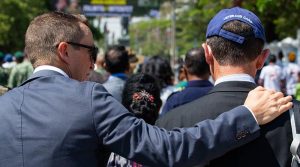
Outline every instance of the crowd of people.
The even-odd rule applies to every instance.
[[[268,64],[264,67],[262,69],[259,75],[259,81],[258,79],[259,84],[265,87],[266,88],[272,89],[286,93],[288,95],[294,96],[297,100],[300,100],[300,94],[299,85],[297,88],[297,84],[300,83],[299,77],[300,75],[300,67],[298,63],[296,63],[296,55],[294,51],[288,53],[287,57],[288,61],[287,63],[284,63],[282,59],[284,57],[282,52],[279,52],[278,56],[274,55],[270,55],[268,59]]]
[[[27,79],[29,78],[29,77],[33,72],[33,68],[31,64],[24,53],[20,51],[16,51],[13,55],[9,53],[5,54],[1,52],[0,53],[0,86],[1,86],[0,90],[2,90],[0,94],[0,95],[4,93],[8,90],[18,86]]]
[[[276,64],[276,56],[269,56],[269,66],[263,67],[270,50],[263,48],[266,41],[264,29],[258,17],[246,9],[235,7],[221,10],[209,23],[206,34],[206,41],[199,48],[191,48],[186,54],[180,70],[180,82],[176,85],[173,71],[167,58],[157,55],[145,59],[142,64],[136,65],[138,58],[128,51],[126,47],[117,45],[109,47],[103,55],[97,54],[97,49],[94,45],[93,36],[85,19],[76,15],[59,12],[46,13],[36,17],[30,24],[25,35],[25,53],[18,52],[11,58],[15,65],[5,65],[8,59],[4,56],[0,73],[10,71],[8,82],[0,84],[13,89],[0,96],[0,127],[0,149],[0,166],[121,166],[133,167],[148,166],[261,166],[286,167],[291,165],[292,159],[289,149],[292,139],[289,115],[286,111],[292,107],[291,96],[284,97],[283,92],[296,97],[296,84],[298,79],[290,76],[298,76],[295,65],[296,56],[289,55],[290,63],[283,70]],[[267,81],[286,82],[285,87],[268,87]],[[268,89],[258,86],[254,79],[257,73],[262,67],[259,83]],[[17,76],[18,81],[10,81],[12,76]],[[31,63],[27,61],[27,56]]]

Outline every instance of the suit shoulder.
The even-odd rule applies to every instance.
[[[177,107],[173,109],[168,112],[163,116],[157,120],[156,124],[159,126],[167,129],[170,130],[175,127],[185,127],[194,125],[194,121],[199,122],[198,119],[200,120],[199,115],[200,114],[201,116],[202,112],[202,111],[206,110],[207,106],[206,103],[212,99],[214,98],[210,95],[206,95],[191,102]]]

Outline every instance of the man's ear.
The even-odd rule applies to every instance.
[[[263,66],[270,53],[270,50],[268,49],[264,49],[258,57],[258,59],[256,63],[256,67],[257,69],[261,69]]]
[[[206,61],[209,65],[213,64],[213,60],[214,62],[213,57],[212,51],[210,47],[207,43],[203,43],[202,46],[204,50],[205,54]]]
[[[64,42],[62,42],[58,45],[57,49],[58,53],[58,56],[59,60],[66,64],[70,64],[68,63],[69,61],[69,57],[67,49],[68,48],[68,44]]]
[[[105,70],[107,69],[107,65],[106,62],[103,62],[102,65]]]
[[[184,75],[186,78],[187,81],[189,78],[188,74],[188,70],[186,66],[187,65],[183,65],[182,69],[181,70],[183,71]]]

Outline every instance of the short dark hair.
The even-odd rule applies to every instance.
[[[162,103],[161,99],[160,98],[160,90],[156,79],[148,74],[144,74],[140,73],[142,74],[135,74],[130,77],[126,82],[123,90],[122,99],[122,103],[129,111],[133,113],[136,117],[144,119],[146,122],[153,125],[158,117],[160,107]],[[136,94],[140,95],[144,97],[137,100],[133,98]],[[145,97],[144,95],[148,95],[152,96],[152,100],[149,100],[150,97]],[[140,94],[142,91],[143,95]]]
[[[201,47],[197,48],[195,48],[191,49],[187,52],[185,56],[185,60],[184,64],[187,69],[187,72],[190,74],[198,76],[196,77],[201,77],[207,74],[209,74],[209,66],[206,61],[205,56],[204,49]]]
[[[207,39],[207,43],[211,48],[214,56],[217,62],[221,65],[243,65],[249,63],[249,62],[254,60],[262,51],[264,45],[264,41],[255,37],[253,32],[253,28],[249,25],[240,21],[236,20],[235,20],[227,22],[223,25],[223,29],[245,37],[245,40],[243,44],[240,44],[226,39],[222,37],[216,36],[211,37]]]
[[[153,76],[158,79],[159,85],[161,89],[173,84],[173,77],[174,75],[169,61],[161,56],[156,55],[151,57],[147,60],[144,63],[142,67],[142,73],[145,73],[150,75]]]
[[[279,59],[281,60],[284,56],[282,51],[279,51],[278,56]]]
[[[274,55],[270,55],[269,58],[269,62],[276,63],[276,56]]]
[[[116,73],[122,73],[129,69],[129,58],[128,53],[125,47],[120,45],[116,45],[109,47],[106,53],[105,54],[104,59],[106,66],[106,70],[111,73],[113,74]]]
[[[80,23],[87,24],[83,20],[73,15],[60,12],[51,12],[39,16],[32,20],[26,32],[25,39],[25,50],[33,66],[34,67],[38,67],[37,66],[46,62],[51,63],[53,62],[53,58],[57,55],[56,45],[63,41],[72,41],[76,42],[82,39],[84,35],[84,33],[80,27]]]

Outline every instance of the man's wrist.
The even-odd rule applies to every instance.
[[[253,112],[250,108],[245,105],[242,105],[248,109],[254,118],[257,124],[258,124],[258,122]]]

